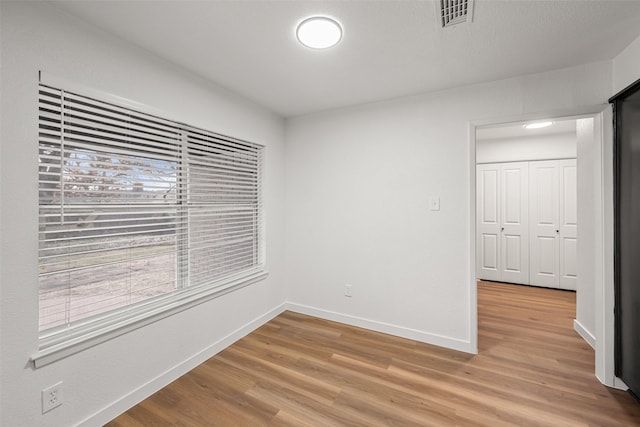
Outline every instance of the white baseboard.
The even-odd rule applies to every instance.
[[[468,353],[475,354],[475,349],[473,349],[470,341],[465,341],[453,338],[425,332],[409,328],[362,318],[289,302],[285,304],[285,309],[302,314],[313,316],[349,325],[384,333],[425,343],[448,348]]]
[[[574,330],[592,347],[595,351],[596,345],[596,340],[595,336],[591,333],[576,319],[573,320]]]
[[[614,380],[613,387],[620,390],[624,391],[628,390],[628,386],[619,378],[618,377],[614,377]]]
[[[234,331],[187,359],[183,361],[131,392],[125,395],[113,403],[80,422],[78,426],[90,426],[103,425],[181,376],[188,372],[256,329],[285,311],[285,304],[283,303]]]

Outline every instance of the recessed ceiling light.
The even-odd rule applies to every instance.
[[[299,42],[305,46],[315,49],[323,49],[331,47],[337,44],[342,39],[342,28],[338,22],[330,18],[321,16],[306,18],[299,24],[296,30],[296,36]]]
[[[541,122],[531,123],[524,125],[524,128],[529,129],[537,129],[546,127],[551,126],[553,122],[549,121],[545,122]]]

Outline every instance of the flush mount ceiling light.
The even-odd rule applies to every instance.
[[[342,28],[338,22],[330,18],[321,16],[316,16],[305,19],[297,26],[296,33],[297,38],[300,43],[307,47],[315,49],[325,49],[335,45],[342,39]]]
[[[524,128],[527,129],[537,129],[546,127],[551,126],[553,122],[549,121],[545,121],[547,122],[541,122],[531,123],[524,125]]]

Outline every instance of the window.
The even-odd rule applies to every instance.
[[[261,186],[263,147],[57,88],[42,84],[39,88],[39,305],[41,349],[58,347],[83,336],[93,337],[118,325],[133,323],[151,315],[245,283],[264,273]]]

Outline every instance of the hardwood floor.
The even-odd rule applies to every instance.
[[[640,405],[627,393],[603,387],[594,376],[594,351],[572,329],[575,312],[575,292],[482,282],[478,285],[479,354],[475,356],[290,312],[285,312],[109,423],[109,427],[132,426],[478,426],[629,426],[640,425]]]

